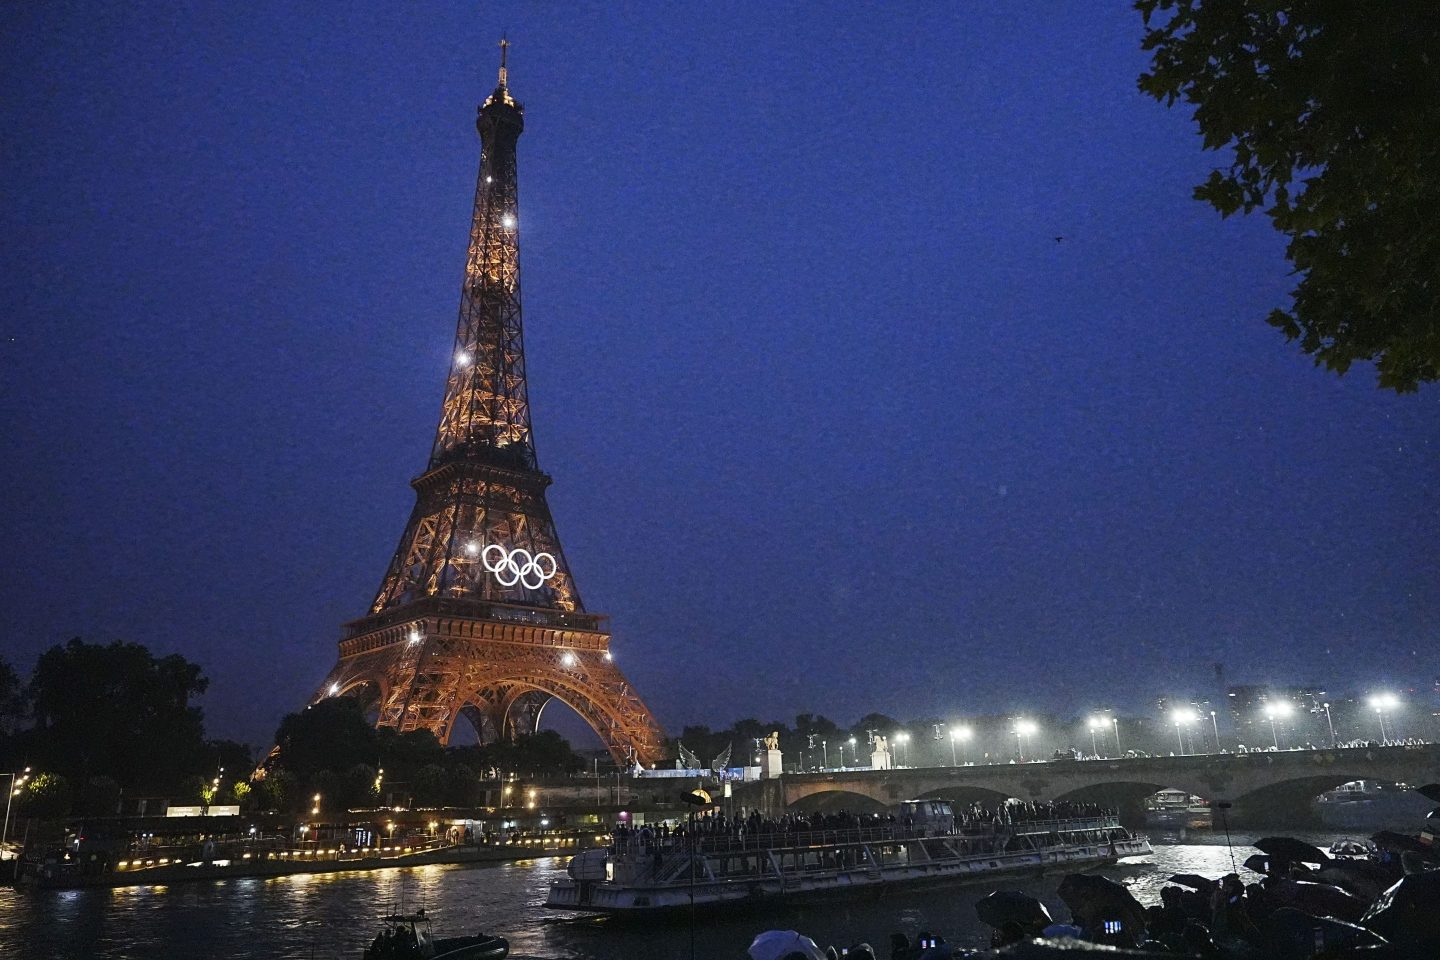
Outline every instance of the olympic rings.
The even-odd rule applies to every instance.
[[[480,554],[481,561],[486,570],[492,573],[503,587],[511,587],[518,583],[531,590],[538,589],[558,572],[558,563],[552,555],[543,551],[532,555],[529,551],[519,548],[508,550],[499,544],[491,544],[484,547]]]

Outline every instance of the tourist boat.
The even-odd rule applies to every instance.
[[[381,921],[384,925],[381,932],[364,952],[362,960],[504,960],[508,953],[508,941],[501,937],[485,935],[435,938],[431,930],[431,917],[422,909],[412,914],[399,914],[383,917]]]
[[[582,852],[570,861],[566,878],[553,882],[546,906],[557,909],[627,915],[696,908],[733,907],[779,901],[821,900],[902,885],[990,880],[1009,874],[1033,875],[1054,870],[1072,871],[1152,852],[1147,838],[1129,833],[1113,815],[956,827],[948,802],[922,801],[903,805],[907,814],[884,826],[739,838],[698,835],[693,851],[684,838],[625,843]]]

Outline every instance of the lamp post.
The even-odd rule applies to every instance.
[[[1035,723],[1024,719],[1017,719],[1015,722],[1015,731],[1017,738],[1017,743],[1019,750],[1019,758],[1022,763],[1025,759],[1025,738],[1031,736],[1036,733],[1038,729]]]
[[[1107,725],[1105,718],[1096,716],[1088,719],[1087,725],[1091,734],[1093,752],[1096,757],[1099,758],[1098,745],[1098,730]]]
[[[904,731],[900,731],[893,735],[898,748],[902,748],[897,751],[908,760],[908,749],[904,749],[908,743],[910,736],[908,732]],[[900,766],[904,765],[902,761]]]
[[[1194,714],[1189,711],[1182,709],[1177,709],[1172,712],[1172,717],[1177,733],[1177,741],[1179,745],[1179,755],[1185,756],[1185,749],[1182,731],[1182,725],[1187,725],[1193,722],[1195,718]]]
[[[1215,745],[1215,751],[1217,754],[1221,752],[1221,748],[1218,731],[1218,722],[1215,710],[1209,711],[1212,722],[1212,730],[1214,735]]]
[[[1322,704],[1327,718],[1327,723],[1331,739],[1332,749],[1338,745],[1338,740],[1336,736],[1331,715],[1330,703],[1326,702]]]
[[[852,753],[852,757],[856,765],[858,766],[858,751],[856,738],[852,736],[848,740]],[[842,767],[844,766],[843,751],[843,745],[842,748]]]
[[[1265,713],[1272,727],[1272,738],[1276,750],[1280,750],[1278,738],[1277,718],[1288,717],[1293,711],[1292,705],[1287,701],[1279,701],[1265,706]]]
[[[968,742],[972,735],[972,731],[968,726],[951,727],[949,732],[952,749],[952,761],[955,761],[955,749],[957,741],[965,743],[965,750],[966,764],[969,764]]]
[[[827,741],[823,737],[821,741],[822,747],[822,763],[824,768],[828,769],[828,754]]]
[[[8,836],[8,823],[10,818],[11,808],[14,797],[18,795],[25,782],[29,779],[31,767],[25,767],[23,773],[19,774],[12,772],[4,774],[10,777],[11,783],[7,793],[7,800],[3,826],[0,830],[0,848],[4,844]]]
[[[1387,735],[1385,724],[1385,714],[1387,710],[1393,712],[1399,705],[1399,699],[1392,693],[1381,693],[1371,697],[1369,701],[1371,707],[1376,711],[1380,726],[1382,745],[1388,745],[1390,736],[1394,734],[1393,721],[1391,727],[1390,734]]]

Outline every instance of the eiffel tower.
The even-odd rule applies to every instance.
[[[498,86],[478,110],[481,158],[456,337],[437,431],[426,470],[412,482],[418,499],[367,616],[346,625],[337,662],[315,697],[355,696],[378,713],[377,725],[404,731],[426,728],[447,744],[460,717],[466,718],[483,743],[535,731],[545,704],[557,698],[589,722],[618,762],[648,764],[662,759],[664,733],[613,661],[604,616],[586,611],[558,539],[544,492],[552,479],[538,468],[532,435],[522,338],[516,145],[523,128],[523,107],[510,96],[506,63],[508,43],[502,41]]]

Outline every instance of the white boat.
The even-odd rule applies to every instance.
[[[557,909],[617,914],[636,914],[685,909],[732,907],[784,900],[826,899],[911,884],[987,881],[1009,874],[1033,875],[1056,870],[1074,871],[1152,852],[1147,838],[1130,834],[1113,815],[944,828],[918,823],[737,838],[705,835],[616,844],[578,854],[568,865],[567,878],[553,882],[546,906]]]

